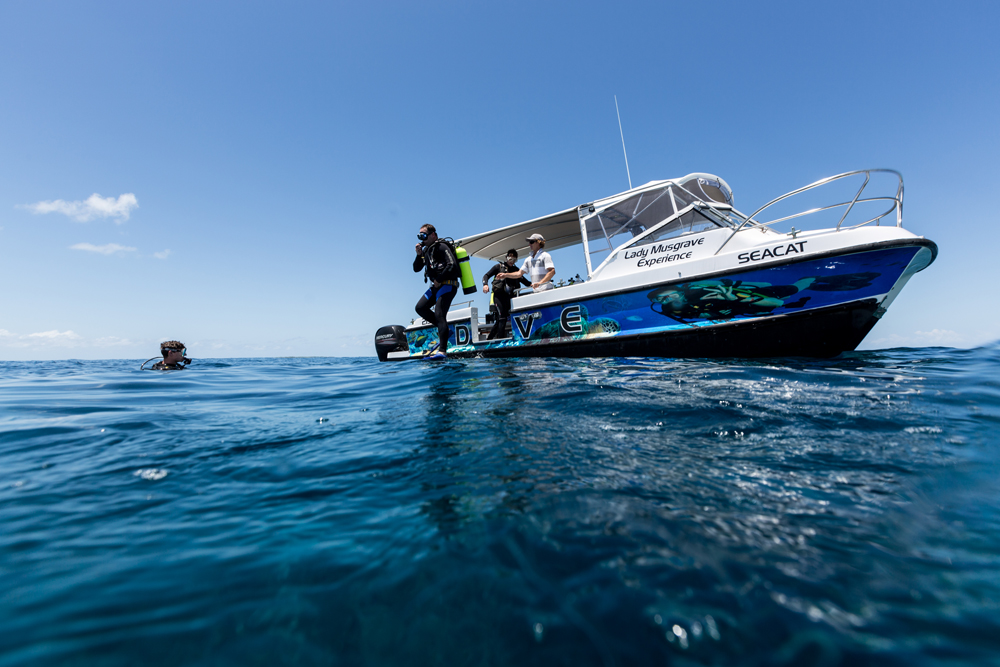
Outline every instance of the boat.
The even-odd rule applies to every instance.
[[[582,248],[587,276],[546,291],[521,293],[513,297],[508,331],[486,340],[493,323],[472,302],[453,304],[449,314],[448,358],[487,357],[831,357],[855,349],[884,314],[911,277],[935,261],[937,244],[903,228],[903,175],[891,169],[869,169],[838,174],[777,197],[747,216],[735,208],[731,187],[720,177],[705,173],[652,182],[621,193],[532,220],[456,240],[470,256],[495,261],[513,247],[525,258],[528,235],[539,233],[546,239],[546,251],[575,246]],[[419,317],[408,325],[391,325],[378,329],[374,343],[380,361],[419,360],[437,348],[437,328]],[[846,184],[850,189],[831,203],[765,221],[764,214],[794,197],[815,198],[820,189],[843,191]],[[791,222],[800,224],[810,216],[828,217],[827,227],[809,230],[783,228]],[[865,192],[873,178],[891,184],[883,194]]]

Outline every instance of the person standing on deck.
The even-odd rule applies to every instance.
[[[434,226],[428,224],[421,227],[417,237],[420,242],[415,246],[416,254],[413,264],[414,273],[424,269],[426,283],[429,279],[433,283],[416,304],[415,311],[426,321],[437,326],[439,338],[438,349],[426,358],[430,360],[446,359],[449,331],[447,320],[447,314],[457,289],[460,270],[456,256],[450,244],[439,239]]]
[[[517,272],[516,264],[518,257],[517,249],[509,249],[506,254],[506,260],[497,263],[484,275],[482,281],[484,294],[489,292],[488,282],[493,278],[493,300],[497,313],[496,321],[488,336],[487,340],[505,337],[505,331],[510,312],[512,296],[522,283],[527,286],[531,284],[525,279],[502,279],[499,275],[505,272]]]
[[[551,281],[555,273],[555,267],[550,255],[544,251],[545,241],[541,234],[535,233],[526,239],[531,251],[530,257],[526,258],[521,268],[516,272],[500,274],[496,277],[503,279],[508,278],[519,278],[527,274],[535,292],[545,291],[553,287]]]

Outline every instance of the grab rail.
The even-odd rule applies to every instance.
[[[861,223],[847,227],[852,229],[872,223],[878,224],[881,219],[896,209],[897,217],[896,227],[902,227],[902,212],[904,187],[901,173],[891,169],[870,169],[848,172],[825,178],[803,187],[785,194],[766,203],[745,219],[722,244],[714,254],[718,254],[733,237],[749,225],[753,225],[757,228],[770,226],[780,222],[843,206],[847,207],[837,225],[835,230],[839,231],[855,204],[880,201],[893,201],[892,206],[882,213]],[[858,174],[865,174],[865,180],[851,201],[816,208],[767,222],[759,222],[753,219],[766,209],[779,202],[812,189]],[[890,173],[896,175],[899,182],[895,197],[883,197],[859,198],[868,185],[872,173]]]

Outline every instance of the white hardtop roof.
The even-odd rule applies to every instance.
[[[486,259],[502,258],[509,249],[515,248],[522,257],[529,253],[526,237],[536,233],[541,234],[546,241],[545,250],[553,250],[578,244],[583,242],[578,206],[549,215],[490,231],[458,239],[457,244],[463,247],[470,256]],[[724,183],[720,177],[704,173],[693,173],[679,179],[651,181],[641,186],[581,206],[601,208],[644,191],[659,188],[669,184],[680,185],[700,177],[714,180]]]

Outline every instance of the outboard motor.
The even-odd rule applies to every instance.
[[[390,352],[401,351],[405,352],[409,350],[404,327],[399,325],[388,325],[378,329],[375,335],[375,347],[379,360],[383,362],[388,360],[388,355]]]

